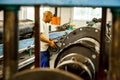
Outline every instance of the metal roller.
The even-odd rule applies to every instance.
[[[49,69],[45,68],[43,69],[38,68],[30,70],[25,70],[18,73],[13,76],[11,80],[83,80],[83,79],[73,74],[62,70],[54,69]]]
[[[56,68],[63,69],[63,70],[71,72],[81,77],[86,80],[93,80],[94,78],[95,72],[95,68],[91,60],[88,58],[76,53],[71,53],[67,55],[60,60]]]
[[[56,60],[55,61],[55,67],[56,67],[59,61],[65,56],[70,54],[71,53],[76,53],[84,56],[89,58],[94,64],[96,69],[97,69],[98,61],[99,52],[98,54],[99,49],[98,51],[96,47],[94,43],[93,45],[91,41],[91,44],[88,44],[88,42],[82,41],[81,40],[79,41],[80,40],[77,41],[66,46],[62,49],[60,51],[57,56]]]
[[[84,27],[81,27],[69,33],[65,38],[62,44],[62,46],[65,46],[71,44],[69,43],[73,43],[73,42],[78,40],[82,38],[88,38],[86,37],[91,38],[92,38],[99,42],[100,42],[100,30],[96,28],[92,27],[86,27],[88,26]]]
[[[66,67],[67,66],[67,70],[69,67],[69,70],[68,71],[78,75],[82,77],[85,80],[94,80],[95,74],[98,70],[98,60],[99,54],[96,49],[95,46],[96,45],[91,43],[93,42],[85,41],[80,41],[82,40],[78,41],[77,41],[65,47],[60,52],[57,56],[56,60],[55,61],[55,66],[53,67],[61,69],[66,70],[65,66]],[[87,44],[90,43],[92,44]]]

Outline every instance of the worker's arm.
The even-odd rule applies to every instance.
[[[54,40],[50,40],[44,37],[44,36],[41,32],[40,36],[40,40],[47,43],[52,47],[55,48],[56,46],[54,42]]]

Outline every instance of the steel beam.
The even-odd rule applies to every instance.
[[[57,6],[94,6],[109,7],[120,7],[120,0],[56,0],[58,1],[54,0],[0,0],[0,5],[42,5],[40,4],[45,5],[49,5],[54,6],[52,5]]]

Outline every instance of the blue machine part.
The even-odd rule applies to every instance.
[[[108,7],[120,7],[120,0],[56,0],[58,1],[54,0],[0,0],[0,5],[42,5],[40,4],[44,5],[57,6],[93,6]]]
[[[49,34],[50,39],[54,39],[58,37],[62,36],[69,32],[70,31],[61,31],[59,32],[53,32]]]
[[[33,45],[34,45],[34,38],[30,38],[28,39],[20,40],[19,43],[19,50],[25,48],[27,48]]]
[[[28,39],[20,40],[19,43],[19,50],[20,50],[24,48],[28,48],[30,46],[34,45],[34,38],[30,38]],[[2,56],[3,52],[3,44],[0,44],[0,56]]]

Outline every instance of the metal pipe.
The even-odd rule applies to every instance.
[[[106,34],[105,36],[106,32],[105,34],[106,30],[106,20],[107,8],[104,8],[103,6],[102,11],[102,18],[101,27],[100,40],[100,48],[99,61],[99,68],[97,76],[97,80],[104,80],[105,76],[104,69],[104,65],[103,62],[104,64],[103,59],[105,52],[105,38]]]
[[[111,49],[111,53],[109,57],[110,57],[109,61],[110,67],[110,77],[109,75],[110,80],[120,80],[120,49],[119,51],[120,47],[120,8],[111,8],[112,14],[113,15],[112,22],[112,36]]]
[[[57,7],[55,7],[55,12],[54,16],[57,17]]]
[[[18,70],[17,71],[18,67],[18,56],[17,58],[18,54],[18,13],[19,7],[15,6],[5,6],[4,9],[4,31],[3,38],[4,42],[3,40],[4,44],[3,50],[4,52],[4,63],[3,76],[4,80],[9,80]]]
[[[40,33],[39,25],[40,21],[39,10],[39,6],[35,6],[35,20],[34,33],[35,41],[34,39],[35,43],[35,67],[40,67],[40,37],[39,33]]]

